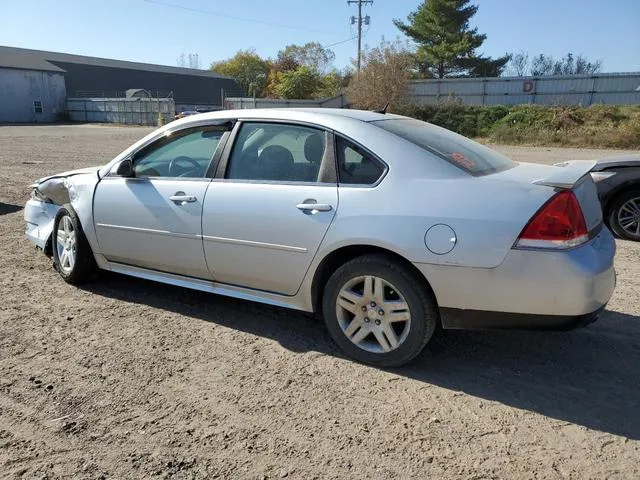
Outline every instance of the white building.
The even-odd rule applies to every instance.
[[[64,70],[44,60],[34,57],[25,58],[15,55],[0,55],[0,122],[25,122],[32,123],[58,121],[58,114],[65,111],[66,94]]]

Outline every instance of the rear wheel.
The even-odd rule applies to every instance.
[[[438,320],[437,307],[423,281],[401,264],[383,255],[367,255],[350,261],[341,266],[330,278],[326,286],[323,299],[323,314],[330,334],[346,354],[361,362],[384,367],[400,366],[410,361],[421,352],[434,333]]]
[[[635,189],[623,193],[616,198],[608,211],[609,225],[616,235],[623,239],[640,241],[640,189]]]
[[[96,274],[97,268],[94,257],[76,213],[70,204],[66,204],[59,209],[55,218],[52,240],[52,246],[54,267],[66,282],[72,284],[77,284],[87,281]]]

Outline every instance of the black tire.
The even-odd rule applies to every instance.
[[[329,279],[325,287],[323,297],[323,316],[330,334],[335,341],[346,354],[360,362],[380,367],[398,367],[411,361],[422,351],[433,335],[439,320],[439,314],[436,302],[427,286],[426,281],[395,260],[384,255],[376,254],[362,256],[349,261],[337,269]],[[374,352],[365,350],[351,341],[343,331],[338,317],[337,306],[338,297],[343,287],[362,276],[374,276],[382,279],[392,285],[407,303],[411,319],[406,337],[396,348],[389,351]],[[370,334],[367,338],[374,340],[374,335]],[[375,328],[372,323],[369,328]]]
[[[94,277],[98,270],[93,253],[84,233],[79,219],[73,207],[69,204],[64,204],[58,211],[55,218],[52,236],[52,242],[53,264],[55,269],[66,282],[70,284],[79,284],[87,281]],[[65,217],[69,218],[75,234],[75,261],[72,266],[65,262],[65,268],[61,264],[61,260],[59,255],[58,240],[58,231],[60,223],[63,222]]]
[[[640,234],[636,235],[624,229],[620,223],[619,218],[620,211],[623,206],[624,205],[631,200],[636,199],[636,204],[640,206],[640,189],[635,189],[626,191],[618,195],[613,201],[607,213],[608,221],[609,225],[614,233],[619,237],[623,239],[635,241],[640,241]]]

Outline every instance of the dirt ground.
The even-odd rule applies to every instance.
[[[605,314],[590,327],[570,332],[445,332],[435,337],[413,366],[391,371],[362,366],[342,357],[320,322],[302,314],[107,273],[81,289],[66,285],[52,269],[50,261],[25,240],[21,208],[28,196],[28,186],[35,178],[73,168],[102,164],[150,130],[142,128],[93,126],[6,127],[0,127],[0,444],[0,478],[266,478],[491,479],[592,478],[625,479],[640,478],[640,245],[618,240],[618,286]],[[495,147],[519,160],[550,162],[574,158],[593,158],[625,152],[547,148]]]

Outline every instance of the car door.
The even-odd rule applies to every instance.
[[[179,130],[158,140],[133,155],[132,160],[132,175],[128,177],[120,176],[112,172],[99,182],[94,198],[94,221],[101,253],[110,261],[167,272],[203,278],[211,278],[205,263],[201,234],[201,223],[203,202],[210,179],[208,172],[216,151],[228,134],[223,126],[203,126]]]
[[[296,293],[338,208],[338,195],[331,133],[305,125],[254,121],[238,124],[227,147],[219,168],[206,196],[203,209],[203,242],[207,264],[214,279],[218,282],[289,295]]]

